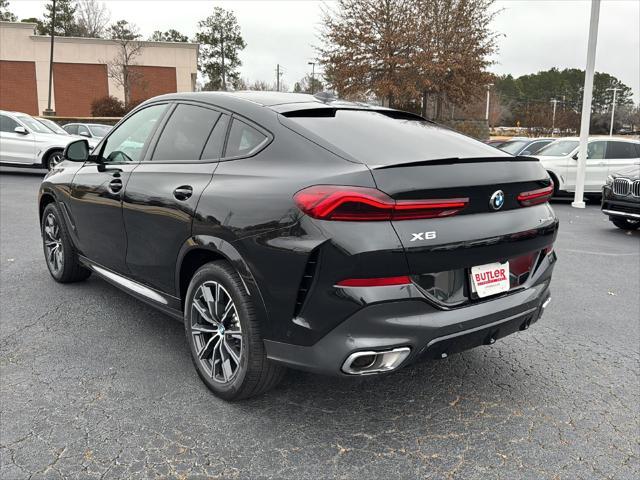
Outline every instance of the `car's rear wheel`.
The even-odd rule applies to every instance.
[[[624,218],[620,218],[610,217],[610,219],[615,226],[621,229],[628,230],[637,230],[640,226],[640,220],[632,220]]]
[[[267,359],[260,327],[251,297],[247,293],[239,275],[227,262],[217,261],[205,265],[197,271],[191,281],[187,292],[184,315],[186,336],[189,344],[193,362],[201,379],[214,394],[226,400],[237,400],[257,395],[274,387],[281,379],[285,369]]]
[[[47,265],[51,275],[57,282],[64,283],[70,283],[84,280],[91,275],[91,271],[81,265],[72,243],[65,223],[58,207],[55,203],[50,203],[45,208],[43,212],[41,230],[43,241],[43,248]]]
[[[46,159],[45,161],[45,165],[48,170],[50,170],[54,168],[63,160],[63,151],[61,150],[54,150],[48,154]]]

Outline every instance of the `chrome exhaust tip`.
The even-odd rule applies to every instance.
[[[396,369],[408,356],[410,352],[410,347],[400,347],[391,350],[383,351],[361,351],[353,353],[347,358],[342,367],[342,371],[347,374],[354,375],[362,375],[386,372]]]

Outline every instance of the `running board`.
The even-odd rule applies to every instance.
[[[109,283],[152,306],[177,319],[182,321],[183,317],[180,299],[158,291],[94,263],[85,257],[80,257],[83,264]]]

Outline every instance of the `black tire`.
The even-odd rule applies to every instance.
[[[640,226],[640,221],[633,221],[625,218],[615,217],[610,217],[611,222],[617,227],[624,230],[637,230]]]
[[[226,400],[239,400],[258,395],[269,390],[278,384],[285,372],[285,368],[272,362],[267,359],[259,322],[256,315],[252,299],[247,293],[238,273],[226,261],[216,261],[203,266],[194,274],[187,291],[184,314],[185,331],[193,363],[201,379],[215,395]],[[212,330],[205,332],[205,327]],[[233,359],[239,358],[238,363]],[[233,307],[229,306],[232,301]]]
[[[43,242],[43,249],[47,266],[53,279],[60,283],[69,283],[81,281],[86,279],[91,275],[91,271],[80,264],[78,257],[70,238],[64,219],[58,206],[54,203],[49,203],[45,208],[42,216],[41,231]]]
[[[560,193],[559,188],[559,183],[557,177],[551,172],[549,171],[547,172],[553,182],[554,186],[553,197],[558,197],[559,193]]]
[[[51,170],[53,168],[62,161],[62,157],[63,151],[61,150],[53,150],[47,154],[47,156],[44,162],[44,166],[45,166],[47,170]]]

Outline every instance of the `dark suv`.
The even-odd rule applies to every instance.
[[[616,227],[626,230],[637,230],[640,226],[640,164],[637,164],[621,170],[608,176],[606,183],[603,187],[602,196],[602,211]]]
[[[44,249],[49,270],[57,282],[85,280],[92,272],[183,322],[193,360],[200,377],[214,393],[229,400],[261,393],[279,382],[285,366],[334,375],[359,375],[390,372],[421,358],[441,358],[527,328],[540,317],[548,302],[558,221],[547,201],[554,187],[536,158],[512,156],[409,113],[299,94],[248,92],[175,94],[152,98],[125,117],[90,154],[85,139],[68,145],[64,161],[48,174],[41,186],[39,200]]]

